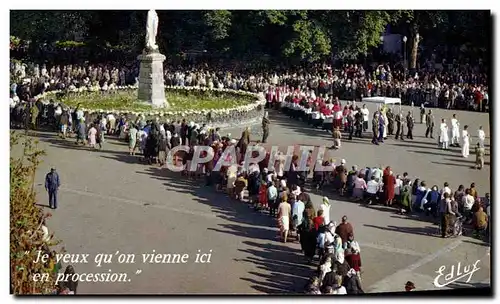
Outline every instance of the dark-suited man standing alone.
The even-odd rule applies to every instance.
[[[55,168],[52,168],[50,172],[46,175],[45,182],[45,188],[47,191],[49,195],[49,205],[51,209],[57,209],[57,194],[60,184],[60,180]]]
[[[430,109],[428,113],[426,116],[426,130],[425,137],[428,138],[430,134],[430,138],[435,138],[433,137],[434,123],[434,115],[433,115],[431,110]]]
[[[408,130],[406,138],[409,139],[413,140],[413,133],[412,133],[414,125],[414,121],[412,115],[410,111],[408,111],[408,113],[406,117],[406,121]]]

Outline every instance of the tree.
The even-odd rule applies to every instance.
[[[447,11],[417,10],[418,11],[409,10],[407,11],[402,11],[402,19],[406,21],[409,25],[410,38],[409,36],[411,49],[410,50],[410,69],[415,69],[417,66],[417,57],[419,44],[422,40],[422,31],[429,30],[436,32],[442,32],[446,33],[448,28],[448,15]]]
[[[43,238],[41,228],[43,221],[51,214],[44,214],[36,204],[36,194],[33,190],[35,171],[44,152],[36,148],[36,143],[32,139],[12,132],[10,139],[11,148],[23,146],[23,155],[19,158],[10,158],[10,246],[11,292],[15,294],[50,294],[55,286],[55,274],[51,265],[56,265],[55,256],[51,256],[46,263],[33,263],[36,259],[38,250],[47,251],[48,246],[57,244],[57,242],[47,244]],[[50,274],[47,281],[34,281],[33,275],[45,273]]]
[[[380,38],[383,34],[387,25],[396,22],[401,16],[401,11],[331,11],[324,17],[329,25],[330,33],[336,55],[341,58],[355,58],[362,54],[366,54],[370,48],[379,46],[381,42]]]
[[[402,10],[387,11],[325,10],[216,10],[176,11],[157,11],[160,19],[157,40],[161,51],[173,58],[180,53],[191,50],[207,50],[212,56],[250,61],[271,58],[277,62],[290,61],[314,62],[334,55],[342,59],[353,59],[370,51],[381,44],[380,38],[389,23],[399,26],[399,33],[409,37],[410,55],[410,66],[416,67],[418,48],[421,41],[416,39],[417,35],[425,37],[426,44],[468,45],[472,49],[477,48],[485,50],[489,48],[490,11],[424,11]],[[132,59],[144,46],[144,29],[147,11],[11,11],[11,35],[32,42],[32,46],[51,44],[57,41],[75,40],[79,42],[84,42],[90,53],[100,58],[101,49],[126,49],[128,54],[125,58]]]
[[[10,15],[11,35],[18,37],[23,40],[27,40],[36,43],[49,43],[61,40],[83,40],[87,33],[87,24],[88,18],[92,17],[92,12],[86,11],[38,11],[16,10],[12,10]]]
[[[203,13],[203,20],[206,25],[209,29],[209,34],[212,39],[217,40],[221,40],[227,38],[229,35],[232,24],[232,13],[227,10],[210,10],[212,11],[207,11]]]

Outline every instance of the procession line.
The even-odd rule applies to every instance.
[[[426,264],[451,251],[456,248],[462,244],[462,240],[460,239],[455,241],[435,252],[429,255],[428,255],[407,267],[398,271],[395,273],[384,278],[368,288],[368,292],[383,292],[385,287],[389,286],[393,284],[400,284],[401,279],[404,275],[412,272],[418,268]],[[411,276],[406,279],[403,280],[411,280]]]
[[[60,190],[61,191],[81,195],[83,195],[103,199],[113,200],[116,201],[147,208],[152,207],[154,208],[167,210],[175,212],[180,213],[198,216],[213,219],[217,218],[216,214],[193,211],[171,207],[166,205],[160,205],[156,203],[144,201],[139,201],[122,198],[113,196],[105,195],[97,193],[72,189],[61,187]]]

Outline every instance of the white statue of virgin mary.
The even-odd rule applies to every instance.
[[[157,50],[158,48],[157,43],[156,45],[156,40],[158,25],[158,21],[159,19],[157,14],[155,10],[152,9],[148,11],[146,29],[146,48],[150,50]]]

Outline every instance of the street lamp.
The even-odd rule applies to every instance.
[[[403,49],[404,57],[404,75],[406,81],[407,62],[407,58],[406,54],[407,50],[406,44],[408,39],[407,36],[405,36],[403,37],[404,47],[404,51]]]

